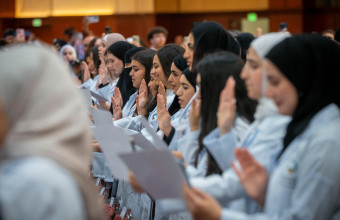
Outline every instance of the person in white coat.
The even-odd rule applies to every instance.
[[[217,162],[224,171],[222,175],[214,175],[204,178],[192,178],[190,181],[192,185],[202,190],[217,199],[223,207],[227,207],[231,209],[251,213],[259,211],[259,208],[254,201],[245,195],[245,192],[239,181],[237,176],[230,165],[234,157],[233,151],[237,147],[242,147],[247,148],[266,169],[270,173],[274,165],[275,159],[282,148],[281,143],[287,126],[290,120],[290,116],[283,116],[278,114],[277,108],[271,99],[264,97],[264,89],[266,82],[263,72],[263,60],[265,55],[270,49],[283,40],[291,35],[284,33],[271,33],[263,36],[252,42],[251,46],[248,52],[247,61],[242,71],[241,76],[246,82],[248,96],[255,100],[260,100],[254,116],[255,120],[249,127],[242,139],[237,140],[237,132],[232,127],[235,115],[233,106],[228,106],[227,100],[221,103],[218,113],[218,121],[219,127],[211,132],[203,141],[212,153]],[[229,149],[229,154],[224,153],[225,149]]]
[[[298,35],[286,39],[277,45],[266,55],[265,66],[268,83],[266,95],[272,98],[277,106],[280,114],[291,115],[292,119],[287,128],[283,143],[283,149],[276,159],[277,163],[272,174],[268,175],[266,169],[245,149],[236,149],[235,154],[241,167],[233,166],[248,195],[263,206],[263,213],[248,215],[244,213],[221,208],[212,197],[196,189],[190,189],[187,185],[183,188],[187,206],[196,219],[262,219],[338,219],[340,215],[339,209],[340,199],[339,193],[340,169],[338,165],[338,159],[340,155],[340,145],[338,138],[340,131],[339,88],[340,76],[335,71],[338,65],[337,59],[340,55],[340,47],[336,43],[318,36],[302,36]]]

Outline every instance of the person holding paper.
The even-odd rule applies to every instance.
[[[164,135],[163,140],[165,140],[167,144],[171,144],[170,143],[175,135],[176,131],[176,127],[178,127],[181,120],[181,114],[185,114],[184,110],[191,105],[190,101],[196,92],[196,75],[187,68],[183,72],[180,77],[180,87],[177,89],[176,94],[178,97],[179,103],[181,107],[180,111],[179,111],[172,117],[165,107],[164,103],[164,99],[162,95],[158,95],[157,105],[158,111],[158,122],[160,130],[162,131]],[[177,146],[171,145],[170,150],[176,150]],[[177,139],[177,137],[174,138]]]
[[[157,98],[153,94],[152,90],[156,89],[159,94],[163,94],[163,97],[167,97],[166,98],[167,107],[172,115],[176,113],[179,109],[179,104],[174,101],[175,96],[172,91],[171,85],[168,81],[168,75],[170,75],[171,69],[170,69],[174,58],[184,52],[184,49],[177,45],[173,44],[170,44],[157,51],[153,59],[153,65],[150,73],[151,75],[151,79],[147,86],[150,88],[146,88],[146,83],[142,81],[139,89],[139,93],[136,97],[136,106],[138,117],[134,117],[120,120],[114,123],[115,125],[129,129],[139,131],[141,130],[140,117],[147,117],[151,125],[154,129],[156,131],[158,127],[157,114]],[[169,88],[165,87],[168,86]]]
[[[104,210],[100,202],[92,182],[88,176],[91,155],[90,136],[88,128],[86,107],[82,100],[81,95],[74,86],[68,70],[54,51],[45,47],[35,47],[31,45],[20,45],[0,52],[1,67],[0,72],[0,204],[0,218],[13,220],[25,218],[35,220],[44,219],[105,219]],[[12,64],[14,59],[16,65]]]
[[[153,62],[153,67],[151,71],[151,75],[155,80],[157,86],[162,85],[159,91],[159,92],[164,93],[164,98],[166,95],[166,99],[167,107],[171,115],[173,115],[180,109],[177,98],[175,96],[171,83],[168,79],[171,74],[171,65],[175,57],[179,55],[184,53],[184,49],[176,44],[169,44],[158,50],[154,57]],[[157,117],[157,108],[156,106],[149,115],[148,120],[152,126],[155,130],[158,128]],[[155,99],[155,105],[157,100]],[[166,89],[164,90],[162,86]]]
[[[253,121],[253,116],[256,106],[256,102],[249,99],[247,95],[244,82],[240,79],[240,75],[243,65],[243,61],[235,55],[229,52],[218,52],[206,57],[200,61],[197,67],[198,74],[197,77],[197,83],[199,87],[199,94],[193,102],[191,107],[190,116],[190,126],[191,132],[182,138],[181,143],[178,144],[178,150],[183,154],[184,162],[189,165],[186,169],[190,176],[207,176],[215,173],[220,174],[222,170],[217,163],[211,152],[206,147],[203,142],[204,137],[217,127],[217,112],[219,104],[219,95],[223,89],[227,80],[229,84],[232,84],[235,89],[228,91],[228,93],[235,93],[237,109],[236,108],[237,115],[235,124],[232,125],[237,132],[238,138],[242,138],[249,123]],[[228,148],[224,148],[222,154],[227,155],[233,154]]]
[[[116,85],[117,88],[119,88],[122,98],[123,101],[118,105],[122,108],[123,108],[129,98],[135,91],[134,87],[133,87],[130,75],[129,75],[131,68],[124,68],[124,57],[126,52],[130,49],[135,47],[135,46],[125,41],[118,41],[107,48],[105,52],[105,56],[108,56],[112,58],[112,63],[110,63],[111,67],[110,70],[110,74],[114,74],[115,76],[119,76],[119,79]],[[109,101],[104,103],[100,103],[101,106],[106,109],[111,111],[113,113],[112,111],[111,98],[107,100]]]
[[[113,106],[114,118],[116,120],[127,117],[132,116],[137,116],[136,103],[136,97],[139,91],[144,91],[143,88],[140,90],[139,89],[142,83],[148,84],[150,81],[150,71],[152,67],[152,63],[154,55],[155,55],[155,51],[151,50],[145,50],[138,52],[132,56],[130,76],[131,76],[133,86],[138,91],[131,95],[128,101],[122,110],[119,106]],[[117,99],[121,99],[121,96],[116,98],[116,93],[113,100],[116,103],[120,101]],[[149,89],[146,86],[144,87]],[[150,94],[150,91],[147,93]]]
[[[218,112],[218,128],[214,129],[210,134],[203,139],[203,143],[207,146],[207,149],[216,149],[211,151],[219,166],[223,168],[223,175],[211,175],[207,177],[201,177],[189,179],[192,185],[209,194],[219,201],[222,206],[248,213],[253,213],[258,212],[260,207],[251,199],[245,196],[244,191],[235,173],[230,166],[230,161],[234,158],[233,154],[228,156],[218,152],[218,148],[222,149],[226,148],[233,149],[239,146],[249,149],[255,157],[267,170],[269,174],[274,166],[274,159],[282,148],[281,142],[287,125],[290,120],[289,116],[278,115],[277,108],[271,99],[264,97],[264,89],[266,82],[263,73],[264,69],[263,64],[263,60],[265,55],[270,49],[283,40],[291,35],[284,33],[269,33],[253,41],[247,55],[247,61],[241,73],[241,77],[246,83],[248,96],[255,100],[260,100],[254,116],[256,120],[252,123],[242,139],[238,142],[236,132],[231,127],[235,119],[233,114],[227,113],[236,109],[228,103],[234,97],[226,97],[227,93],[221,93],[221,100]]]
[[[221,208],[213,199],[202,192],[196,192],[188,187],[184,187],[184,194],[188,207],[196,219],[200,219],[202,210],[207,219],[299,219],[338,219],[340,215],[339,210],[340,198],[339,194],[340,168],[337,163],[340,155],[340,147],[338,136],[340,132],[339,89],[340,76],[333,69],[337,69],[340,47],[336,43],[318,36],[306,36],[297,35],[286,39],[271,49],[266,56],[265,65],[268,86],[266,90],[266,95],[274,100],[280,114],[291,115],[292,119],[287,127],[282,150],[276,159],[276,164],[273,173],[269,176],[265,168],[245,149],[236,149],[235,154],[241,166],[232,165],[248,195],[263,206],[263,212],[253,215]],[[213,213],[201,207],[208,207],[217,210]]]

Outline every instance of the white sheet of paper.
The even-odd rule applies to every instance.
[[[182,198],[182,185],[186,180],[184,175],[171,152],[167,150],[159,150],[155,151],[144,151],[132,153],[124,154],[120,154],[120,156],[127,165],[129,169],[133,171],[137,179],[144,189],[151,195],[153,199],[178,198]]]
[[[112,116],[111,112],[104,110],[102,110],[91,107],[90,110],[91,113],[94,121],[94,123],[96,126],[101,125],[113,125]]]
[[[142,148],[142,149],[147,150],[156,150],[156,147],[149,141],[145,138],[143,134],[139,133],[137,133],[130,136],[133,137],[135,144]]]
[[[92,100],[91,96],[90,91],[89,89],[80,89],[81,92],[85,100],[87,105],[89,106],[92,105]]]
[[[103,101],[104,102],[108,101],[106,98],[92,91],[90,91],[91,96],[95,98],[99,101]]]
[[[159,149],[166,149],[168,148],[165,142],[162,140],[160,138],[157,134],[149,124],[149,123],[145,118],[141,117],[140,120],[142,125],[147,131],[152,138],[153,142],[154,145]]]
[[[95,136],[98,141],[111,170],[114,177],[119,179],[128,180],[128,168],[118,155],[121,153],[128,153],[132,152],[132,148],[129,142],[128,138],[124,133],[121,128],[115,127],[111,123],[111,125],[97,125],[94,131]]]

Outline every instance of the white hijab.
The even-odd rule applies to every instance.
[[[70,49],[72,52],[74,56],[75,61],[77,58],[77,54],[75,48],[71,45],[67,44],[65,45],[60,49],[59,54],[60,58],[63,59],[64,59],[63,57],[63,53],[65,49]]]
[[[35,47],[31,45],[22,45],[9,48],[9,50],[0,52],[0,103],[8,119],[10,127],[9,131],[0,150],[0,162],[20,157],[33,156],[45,156],[55,161],[70,172],[76,180],[83,197],[87,212],[88,219],[100,218],[101,214],[96,203],[95,191],[91,191],[91,185],[90,181],[87,177],[91,156],[90,136],[87,123],[88,122],[86,107],[79,92],[74,86],[71,76],[66,67],[54,52],[44,47]]]
[[[251,43],[250,47],[252,47],[260,58],[263,63],[266,54],[276,45],[285,39],[291,36],[288,32],[283,33],[279,32],[281,33],[272,33],[266,34],[256,39]],[[267,98],[264,96],[266,89],[267,82],[265,74],[263,70],[262,77],[262,98],[260,98],[255,114],[255,118],[261,120],[263,117],[274,114],[277,114],[278,111],[276,106],[272,99]]]

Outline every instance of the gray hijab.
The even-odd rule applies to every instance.
[[[88,128],[86,107],[72,80],[70,73],[57,55],[49,49],[35,47],[31,45],[14,46],[6,51],[0,51],[0,102],[9,122],[10,128],[0,152],[0,162],[21,157],[34,156],[40,156],[47,157],[55,161],[72,174],[82,194],[87,213],[88,219],[103,219],[103,213],[90,179],[87,177],[91,156],[90,136]]]

